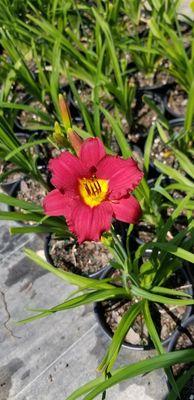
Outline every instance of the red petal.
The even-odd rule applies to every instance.
[[[68,213],[69,216],[69,214],[70,206],[67,201],[64,195],[57,189],[55,189],[47,194],[47,195],[44,199],[43,204],[44,210],[47,215],[54,216],[63,216]]]
[[[111,225],[112,216],[113,212],[112,211],[112,207],[110,203],[106,202],[101,203],[99,206],[92,208],[80,202],[74,209],[72,213],[71,218],[68,222],[69,228],[75,233],[78,238],[79,244],[86,240],[93,241],[98,241],[100,238],[103,232],[109,230]]]
[[[141,209],[139,204],[135,197],[131,196],[127,196],[122,198],[116,203],[111,202],[113,208],[114,216],[117,219],[124,222],[133,224],[137,222],[141,215]]]
[[[87,168],[96,167],[96,166],[101,159],[106,155],[105,150],[103,144],[99,138],[88,138],[82,144],[79,156],[80,159]]]
[[[77,187],[77,182],[78,178],[85,176],[87,176],[87,172],[80,160],[77,157],[66,151],[61,153],[59,157],[50,160],[49,164],[49,168],[52,173],[52,177],[51,181],[53,185],[59,189],[66,189],[70,191],[75,191]]]
[[[107,155],[98,163],[97,169],[96,176],[102,179],[109,179],[109,188],[110,192],[109,199],[117,199],[125,195],[130,191],[133,191],[140,182],[143,176],[143,172],[139,170],[136,162],[131,158],[125,160],[120,157]]]

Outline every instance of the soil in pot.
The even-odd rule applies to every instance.
[[[172,190],[168,193],[176,200],[183,200],[183,199],[186,195],[186,193],[178,190]],[[180,215],[180,216],[182,219],[182,220],[181,224],[184,228],[186,224],[187,226],[186,219],[184,221],[182,217],[185,216],[187,216],[187,210],[185,209],[183,209]],[[168,216],[168,217],[172,215],[172,213],[174,210],[175,206],[173,207],[169,206],[171,207],[167,207],[165,211],[164,217]],[[194,198],[192,195],[191,200],[194,200]],[[180,218],[178,222],[179,224],[180,222]],[[181,229],[182,231],[182,228]]]
[[[153,304],[151,311],[152,317],[161,340],[166,341],[172,334],[178,325],[180,325],[183,318],[185,317],[187,310],[187,306],[177,306],[158,304]],[[122,317],[129,309],[132,305],[134,301],[129,301],[125,299],[117,300],[107,300],[101,303],[102,307],[103,320],[110,333],[115,331]],[[129,344],[135,346],[141,346],[145,347],[150,346],[150,340],[146,326],[142,315],[138,315],[134,322],[132,327],[128,331],[123,344]],[[186,290],[187,285],[186,282],[186,277],[182,276],[177,273],[172,276],[165,285],[167,287],[172,287],[178,290]],[[113,273],[115,284],[120,286],[121,282],[119,279],[120,272],[117,271]]]
[[[14,183],[20,180],[24,175],[22,172],[18,171],[16,171],[6,176],[2,183],[3,185],[5,184],[9,184]],[[14,164],[10,163],[6,162],[8,163],[2,164],[0,166],[0,174],[5,174],[9,172],[14,170],[17,167]]]
[[[172,167],[176,169],[180,168],[179,167],[179,164],[172,150],[161,140],[160,136],[156,136],[153,142],[150,155],[150,160],[153,164],[155,160],[156,160],[164,164]]]
[[[184,116],[186,111],[186,108],[188,100],[188,96],[186,92],[182,89],[181,89],[179,85],[176,85],[174,89],[170,90],[167,95],[167,111],[172,114],[172,115],[177,117]]]
[[[133,118],[131,130],[129,133],[128,138],[129,140],[133,140],[133,136],[135,137],[136,139],[136,143],[141,147],[142,151],[143,149],[148,132],[153,123],[157,120],[157,113],[146,104],[143,102],[141,97],[137,98],[136,103],[133,108]],[[162,112],[164,108],[162,102],[160,98],[156,93],[149,94],[147,92],[147,96],[150,97],[150,100],[154,101],[157,106],[160,110]],[[131,138],[131,134],[133,135]]]
[[[173,79],[169,74],[168,70],[169,66],[168,67],[168,62],[163,60],[157,67],[157,70],[152,73],[146,75],[144,71],[139,71],[133,75],[133,80],[137,85],[140,89],[144,89],[149,90],[149,88],[152,89],[159,89],[168,84],[172,84],[173,80]]]
[[[134,236],[136,237],[137,243],[141,244],[144,243],[148,243],[154,241],[154,239],[156,235],[155,228],[154,226],[146,223],[147,222],[141,221],[134,227]]]
[[[18,189],[17,195],[16,197],[21,200],[30,201],[35,203],[39,205],[40,204],[42,204],[42,202],[47,192],[45,188],[38,182],[31,179],[26,179],[21,181],[19,191]]]
[[[157,240],[157,236],[155,226],[147,223],[148,222],[142,221],[135,225],[132,235],[132,236],[138,244],[153,242]],[[188,226],[188,222],[186,217],[184,215],[180,215],[174,222],[172,226],[170,231],[167,232],[166,236],[166,240],[168,241],[172,240],[175,235],[183,230]],[[174,210],[174,208],[173,207],[170,213],[170,208],[168,208],[166,212],[163,216],[165,221],[171,215]]]
[[[109,264],[112,257],[108,250],[104,246],[101,242],[92,242],[86,241],[80,245],[72,238],[62,240],[55,238],[52,236],[49,242],[49,246],[48,250],[54,266],[69,271],[82,275],[91,275],[96,273]]]
[[[43,200],[47,193],[47,191],[40,183],[29,178],[24,178],[19,182],[15,185],[10,193],[10,195],[16,198],[17,199],[24,200],[28,202],[33,202],[38,205],[42,205]],[[13,211],[20,211],[20,208],[16,207],[10,206],[10,210]],[[29,224],[29,222],[21,221],[25,224]]]

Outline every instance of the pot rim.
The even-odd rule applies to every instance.
[[[113,339],[112,338],[114,334],[111,330],[107,323],[105,321],[102,315],[101,304],[101,302],[95,302],[94,305],[94,310],[95,316],[101,327],[101,328],[109,339]],[[139,345],[131,344],[127,342],[123,341],[121,347],[136,350],[150,350],[154,349],[154,346],[152,342],[147,344],[148,345]],[[191,314],[192,310],[192,306],[186,306],[186,310],[184,315],[183,313],[183,322],[188,320],[188,319]],[[164,340],[160,340],[163,346],[167,346],[171,340],[171,339],[174,335],[174,333],[173,333]],[[110,266],[108,270],[103,272],[100,278],[101,279],[105,278],[108,273],[112,270],[114,270],[114,268]],[[186,269],[179,268],[180,271],[184,274],[186,279],[190,282],[190,279],[189,274],[184,270]],[[192,287],[187,289],[187,292],[192,295],[193,295],[193,291]],[[147,249],[148,253],[152,252],[152,249]],[[178,327],[175,327],[175,332],[177,331]],[[183,324],[181,321],[181,325]]]
[[[182,328],[185,328],[190,325],[194,325],[194,314],[192,314],[186,319],[182,322],[181,321],[181,326],[177,328],[177,329],[173,335],[172,334],[171,339],[168,346],[167,351],[169,352],[173,351],[175,346],[178,339],[181,335],[183,332],[182,333]]]

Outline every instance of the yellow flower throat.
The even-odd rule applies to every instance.
[[[91,178],[85,178],[79,179],[79,191],[82,198],[85,204],[91,207],[94,207],[99,205],[106,198],[108,190],[108,181],[103,179],[97,179],[95,176]]]

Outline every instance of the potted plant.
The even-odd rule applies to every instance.
[[[113,336],[112,341],[102,362],[98,369],[110,374],[124,338],[138,316],[144,319],[151,340],[160,355],[164,352],[157,323],[155,326],[153,314],[153,308],[161,305],[165,310],[168,305],[184,307],[194,304],[191,294],[183,290],[184,280],[180,283],[167,285],[167,281],[178,268],[182,267],[182,261],[194,262],[193,256],[190,250],[192,243],[190,238],[192,230],[192,222],[188,221],[188,224],[184,232],[178,233],[170,242],[166,242],[166,234],[172,225],[175,218],[186,207],[190,197],[190,193],[179,204],[159,232],[156,242],[140,245],[133,256],[129,245],[132,226],[129,227],[126,251],[124,248],[122,242],[112,228],[109,234],[103,234],[103,242],[113,255],[112,266],[120,273],[119,284],[115,284],[111,277],[99,280],[79,276],[73,273],[54,268],[30,250],[26,250],[26,254],[44,268],[72,284],[78,284],[80,293],[72,298],[47,310],[39,309],[38,313],[22,322],[32,321],[37,318],[41,318],[56,312],[95,301],[99,302],[120,300],[130,302],[130,306],[120,320]],[[103,231],[109,230],[112,217],[127,222],[135,223],[140,216],[140,206],[127,189],[129,184],[129,175],[133,171],[133,177],[130,182],[131,189],[141,181],[142,174],[132,159],[124,159],[106,154],[102,144],[99,139],[87,139],[82,144],[69,126],[68,134],[78,155],[77,158],[67,152],[51,162],[50,167],[52,171],[52,183],[57,187],[47,195],[44,204],[45,214],[56,217],[64,214],[70,230],[77,236],[80,243],[86,240],[98,240]],[[103,219],[98,220],[98,212],[104,207]],[[171,385],[175,385],[171,373],[168,369],[167,371]],[[176,323],[180,324],[180,314],[175,314]],[[107,191],[107,185],[106,180],[108,176],[111,190]],[[152,249],[150,256],[146,257],[147,249]],[[96,223],[91,226],[91,213]],[[64,165],[64,156],[67,160]],[[117,168],[113,169],[114,163]],[[96,208],[91,207],[94,203]],[[125,205],[127,201],[127,211]]]

